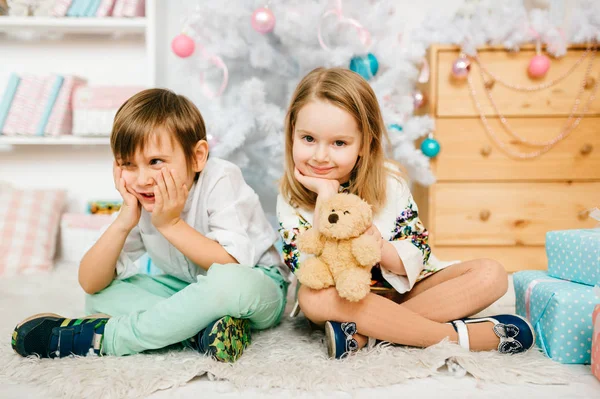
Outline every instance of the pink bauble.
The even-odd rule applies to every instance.
[[[421,108],[426,104],[427,100],[425,95],[422,91],[418,90],[412,93],[414,109],[417,110]]]
[[[275,17],[271,10],[267,8],[259,8],[253,12],[251,19],[251,24],[253,29],[258,32],[263,34],[271,32],[274,28],[275,24]]]
[[[453,78],[458,80],[462,80],[466,79],[470,70],[470,61],[465,57],[458,57],[453,63],[451,73]]]
[[[531,78],[540,78],[544,77],[550,67],[550,60],[547,56],[543,55],[535,55],[531,60],[528,67],[528,73]]]
[[[182,58],[186,58],[193,54],[195,48],[195,44],[192,38],[184,34],[179,34],[172,40],[171,47],[173,52],[178,56]]]

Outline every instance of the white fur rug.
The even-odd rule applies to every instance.
[[[483,381],[511,384],[567,384],[572,377],[567,367],[553,362],[537,351],[515,356],[505,356],[492,352],[471,353],[451,343],[444,342],[426,349],[386,346],[379,346],[369,352],[363,351],[344,361],[327,360],[322,332],[311,332],[304,318],[286,319],[275,329],[255,334],[253,343],[239,361],[233,365],[218,363],[191,351],[167,351],[123,357],[44,359],[22,359],[11,351],[10,338],[13,326],[23,318],[37,312],[55,312],[71,317],[81,315],[83,292],[77,287],[75,267],[64,267],[46,275],[0,279],[0,314],[2,322],[0,329],[0,382],[5,381],[43,386],[51,395],[76,398],[115,397],[144,397],[155,391],[185,384],[196,376],[207,374],[210,378],[227,380],[239,388],[267,388],[278,387],[303,390],[351,390],[356,388],[382,386],[400,383],[411,378],[421,378],[446,372],[445,359],[452,358],[474,377]]]

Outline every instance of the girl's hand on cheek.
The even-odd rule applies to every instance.
[[[183,210],[189,193],[187,187],[182,182],[174,170],[168,170],[164,167],[156,180],[156,184],[154,187],[155,202],[151,217],[152,224],[158,229],[169,227],[175,225],[181,220],[180,215]]]
[[[123,203],[120,210],[116,221],[124,230],[129,232],[138,224],[141,213],[141,205],[130,188],[126,184],[125,180],[122,176],[122,169],[115,161],[113,164],[113,176],[115,184],[115,187],[119,192],[123,199]]]
[[[297,167],[295,167],[294,174],[295,178],[305,187],[309,190],[314,192],[318,195],[328,197],[337,193],[339,189],[340,185],[338,181],[334,179],[326,179],[314,177],[303,175]]]

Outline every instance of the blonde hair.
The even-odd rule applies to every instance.
[[[165,89],[154,88],[141,91],[130,98],[120,107],[116,114],[110,139],[111,149],[115,158],[125,161],[132,158],[137,150],[144,148],[151,133],[157,126],[162,126],[169,132],[171,141],[179,143],[183,150],[187,165],[191,169],[195,153],[195,148],[199,140],[206,140],[206,131],[204,121],[197,107],[187,98]]]
[[[285,120],[285,172],[280,184],[280,191],[292,204],[311,210],[316,203],[317,194],[309,190],[297,181],[294,176],[293,145],[294,128],[300,109],[315,99],[329,102],[347,112],[354,118],[361,133],[362,152],[353,169],[350,181],[349,192],[356,194],[370,204],[375,212],[383,207],[386,200],[386,178],[389,173],[399,174],[385,166],[386,161],[384,151],[383,140],[390,143],[376,96],[369,84],[359,75],[349,70],[341,68],[316,68],[304,77],[298,85],[292,97]]]

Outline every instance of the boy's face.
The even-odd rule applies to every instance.
[[[163,128],[158,127],[146,143],[145,148],[138,150],[128,162],[122,162],[117,159],[117,163],[122,169],[122,174],[127,186],[134,191],[134,194],[144,209],[148,212],[152,212],[155,201],[153,190],[157,183],[157,179],[161,178],[161,170],[166,167],[169,172],[174,171],[181,182],[185,184],[188,189],[191,189],[195,175],[195,171],[189,168],[182,148],[179,143],[171,139],[170,134]]]
[[[320,178],[337,180],[341,183],[345,183],[350,179],[351,173],[358,159],[361,149],[361,134],[353,117],[346,111],[328,102],[316,100],[305,105],[298,113],[293,134],[293,158],[295,166],[303,175]]]

